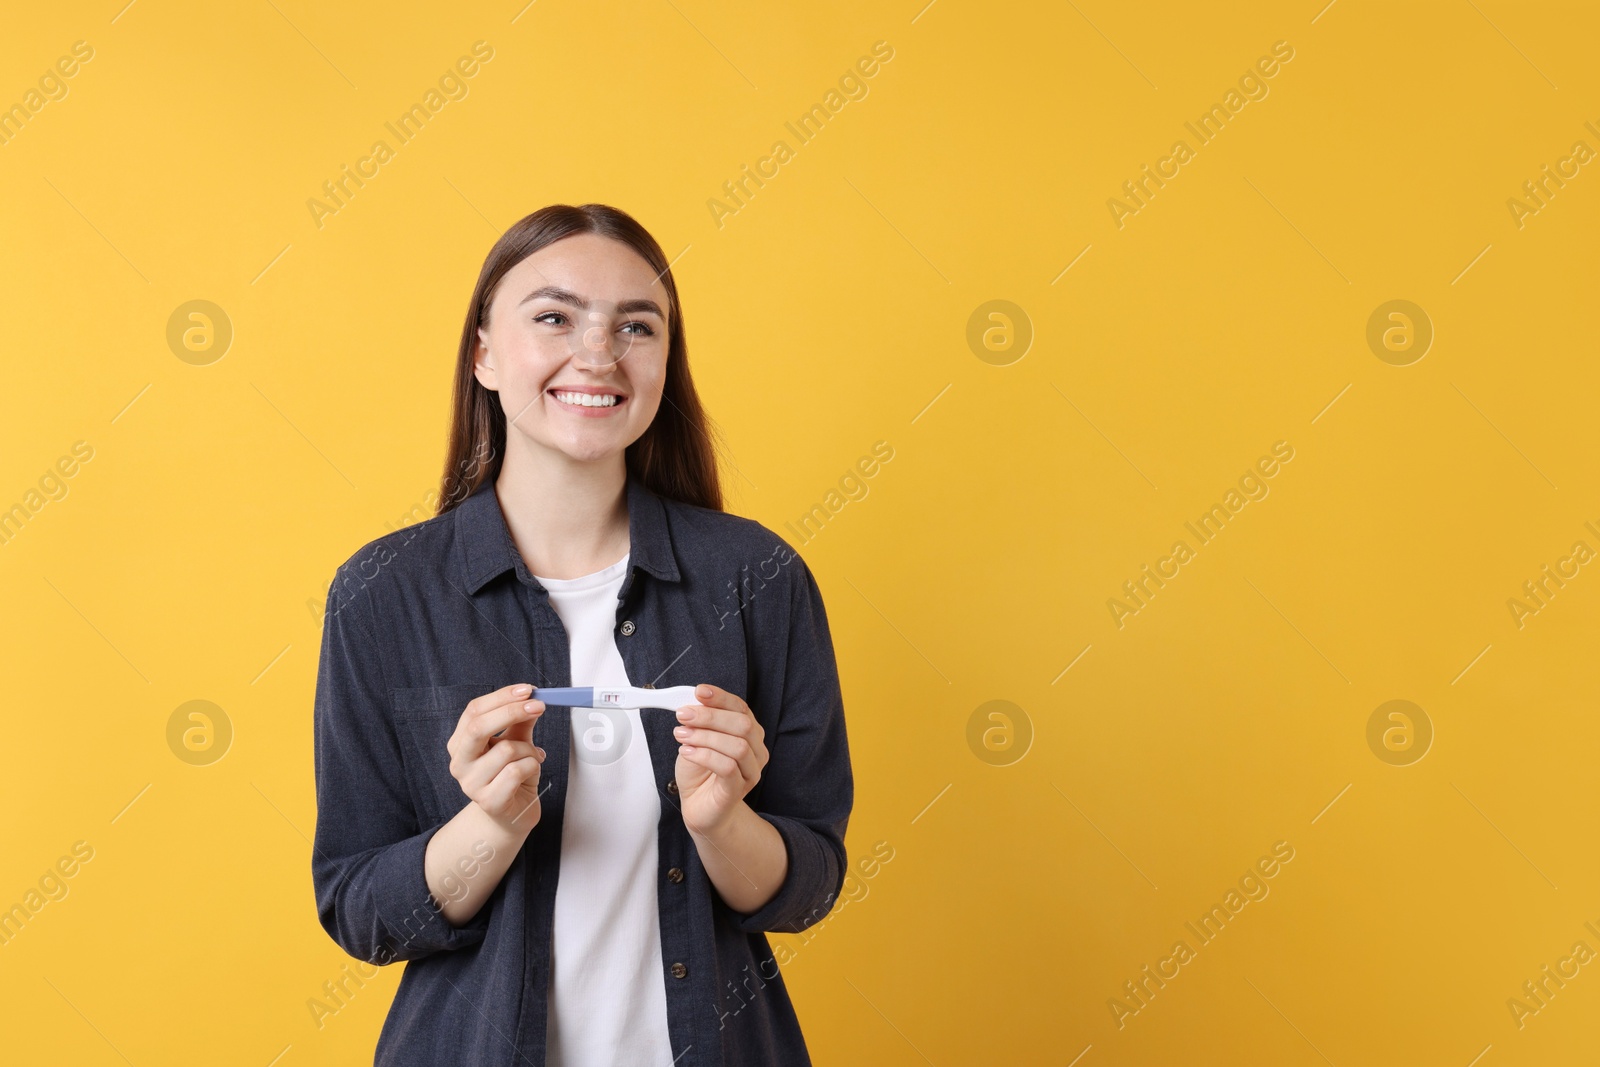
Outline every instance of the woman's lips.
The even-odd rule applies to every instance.
[[[555,403],[562,409],[584,417],[603,417],[616,413],[626,404],[627,396],[615,395],[615,402],[609,406],[592,406],[573,403],[560,399],[558,392],[571,394],[582,392],[578,390],[549,390],[548,394]]]

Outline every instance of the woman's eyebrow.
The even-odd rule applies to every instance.
[[[586,309],[590,306],[589,302],[577,294],[558,286],[548,285],[532,291],[520,301],[518,306],[542,298],[552,299],[580,309]],[[633,299],[617,303],[617,313],[649,312],[665,320],[665,316],[656,302],[648,299]]]

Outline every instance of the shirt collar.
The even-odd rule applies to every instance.
[[[457,538],[461,546],[462,575],[467,593],[474,594],[499,575],[513,569],[523,581],[535,581],[513,543],[500,506],[496,485],[491,478],[454,509]],[[680,581],[680,575],[671,540],[664,502],[629,472],[626,486],[630,539],[630,571],[641,569],[663,581]]]

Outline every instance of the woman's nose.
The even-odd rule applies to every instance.
[[[575,355],[595,369],[607,369],[619,363],[631,347],[631,338],[614,335],[611,315],[599,310],[588,310],[584,317],[588,325],[575,333],[573,348]]]

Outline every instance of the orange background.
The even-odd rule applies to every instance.
[[[1582,543],[1600,549],[1592,314],[1600,176],[1580,163],[1534,214],[1507,206],[1600,127],[1593,9],[1573,3],[1007,5],[832,3],[782,10],[714,2],[334,7],[289,0],[231,6],[118,1],[10,12],[0,46],[0,106],[40,101],[0,145],[5,220],[0,506],[25,508],[0,548],[8,687],[0,907],[40,905],[0,949],[11,1057],[78,1063],[366,1063],[401,972],[389,967],[319,1025],[309,1004],[351,962],[317,925],[308,866],[314,812],[311,719],[322,597],[335,564],[394,525],[426,517],[441,468],[452,358],[471,286],[490,243],[517,218],[547,203],[610,202],[638,216],[675,260],[698,385],[727,442],[730,506],[790,538],[821,581],[841,667],[857,785],[851,856],[889,855],[810,936],[773,937],[818,1064],[1568,1064],[1592,1061],[1600,1029],[1600,977],[1591,963],[1520,1021],[1507,1003],[1582,943],[1600,952],[1595,642],[1600,633],[1600,579],[1584,564],[1521,625],[1507,603]],[[480,40],[493,55],[331,215],[306,206]],[[1211,943],[1187,931],[1281,842],[1291,855]],[[1187,530],[1281,442],[1293,452],[1206,544]],[[1280,43],[1292,51],[1204,144],[1188,130]],[[1120,627],[1108,603],[1181,540],[1194,552]],[[1368,346],[1368,320],[1395,299],[1416,308],[1399,329],[1432,329],[1426,352]],[[1193,154],[1130,214],[1107,206],[1184,139]],[[1124,989],[1184,939],[1194,956],[1141,1005]],[[168,320],[189,301],[210,301],[213,337],[169,344]],[[215,705],[197,756],[168,725],[194,699]],[[825,127],[803,144],[786,127],[837,89]],[[827,500],[838,510],[804,543],[786,526]],[[765,160],[767,181],[735,205],[722,188]],[[845,477],[881,441],[894,453],[869,480]],[[93,54],[59,82],[41,81],[82,40]],[[840,86],[878,41],[893,57]]]

